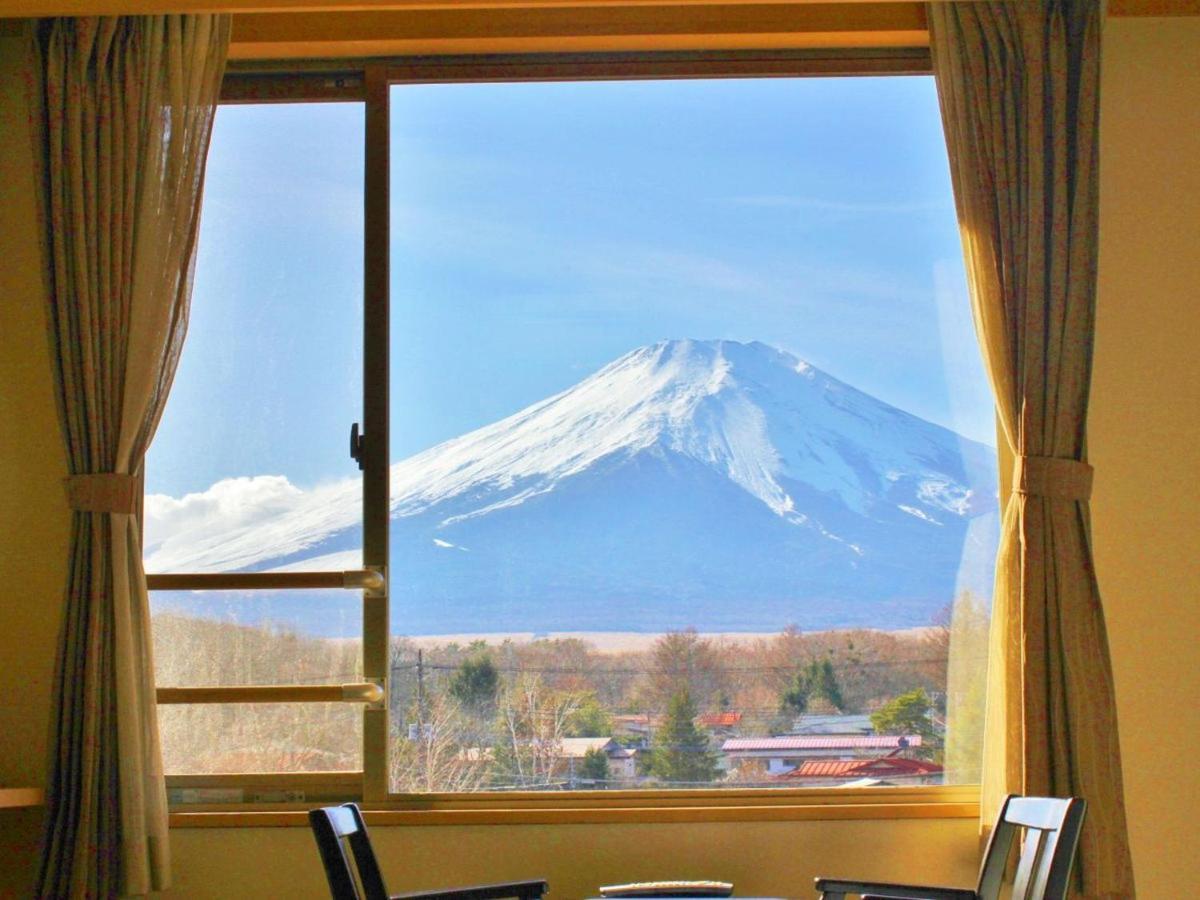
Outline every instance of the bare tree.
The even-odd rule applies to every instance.
[[[580,706],[584,696],[575,691],[557,691],[547,688],[539,674],[521,673],[502,690],[499,702],[499,736],[494,751],[494,777],[499,785],[525,787],[550,784],[558,773],[562,757],[562,744],[569,722]]]
[[[649,707],[662,712],[666,711],[672,698],[682,691],[687,692],[700,711],[709,711],[721,708],[723,700],[729,700],[729,683],[719,649],[712,639],[701,637],[693,628],[683,631],[664,634],[655,643],[650,656],[646,702]]]
[[[439,692],[428,700],[424,718],[410,739],[394,742],[389,762],[392,789],[401,792],[449,792],[478,790],[484,786],[488,775],[488,749],[469,743],[470,721],[455,698]]]

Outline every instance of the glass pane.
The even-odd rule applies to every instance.
[[[260,684],[340,684],[362,680],[362,601],[359,592],[331,590],[317,591],[157,591],[150,594],[157,684],[161,687],[218,686]]]
[[[361,564],[361,480],[347,449],[349,428],[361,409],[363,107],[359,103],[222,106],[217,113],[206,178],[204,204],[188,336],[164,417],[148,455],[146,482],[145,565],[149,572],[180,572],[358,568]]]
[[[252,685],[312,685],[354,683],[362,680],[362,600],[355,591],[256,591],[154,592],[151,596],[156,682],[161,687]],[[295,703],[291,704],[159,705],[159,720],[165,765],[168,774],[360,770],[362,705],[350,703]]]
[[[972,330],[942,131],[931,78],[871,78],[405,86],[393,88],[392,478],[393,790],[430,790],[908,785],[976,781],[989,600],[998,522],[993,406]]]
[[[359,771],[362,764],[362,713],[359,704],[342,703],[160,705],[158,710],[165,774],[225,774],[247,772]]]

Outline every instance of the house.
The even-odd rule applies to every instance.
[[[934,784],[941,783],[942,766],[927,761],[890,755],[868,760],[805,760],[794,769],[776,776],[776,782],[793,786],[846,786],[868,780],[874,785],[887,786]]]
[[[870,735],[874,733],[874,728],[869,715],[863,714],[804,714],[798,717],[793,724],[790,734],[799,735]]]
[[[639,755],[642,751],[632,748],[617,745],[607,751],[609,763],[610,776],[618,787],[626,786],[634,784],[638,778],[637,764]]]
[[[564,772],[569,786],[578,786],[581,778],[580,770],[584,760],[588,754],[596,751],[603,752],[607,758],[610,752],[620,750],[620,746],[610,737],[579,737],[560,739],[557,754],[558,767]]]
[[[1200,693],[1193,637],[1200,632],[1200,587],[1195,550],[1200,529],[1200,480],[1195,478],[1200,442],[1200,375],[1194,344],[1200,329],[1200,169],[1200,8],[1191,0],[1110,0],[1103,61],[1100,288],[1089,436],[1089,455],[1097,470],[1091,527],[1112,652],[1131,839],[1141,897],[1187,897],[1200,879],[1200,862],[1189,846],[1200,771],[1179,766],[1200,733],[1200,707],[1184,700]],[[476,825],[477,814],[447,815],[434,827],[372,825],[372,835],[394,889],[545,874],[558,896],[589,896],[596,885],[656,875],[650,860],[669,857],[674,871],[717,873],[738,883],[740,893],[806,893],[813,876],[860,871],[866,854],[888,862],[887,873],[901,880],[971,884],[977,859],[977,822],[969,816],[745,821],[680,810],[671,821],[644,821],[633,827],[599,814],[579,815],[567,829],[549,814]],[[23,44],[13,27],[0,23],[0,467],[0,734],[0,786],[44,785],[50,698],[70,516],[62,502],[63,463],[49,378],[23,74]],[[228,827],[197,827],[194,818],[175,816],[171,834],[174,886],[164,897],[312,896],[319,870],[306,829],[227,822]],[[42,825],[39,810],[0,808],[0,895],[22,896]],[[685,48],[747,46],[747,32],[700,40],[676,27],[673,45]],[[54,10],[50,1],[3,0],[0,15]],[[645,44],[653,7],[624,30]],[[463,29],[480,28],[478,2],[458,18]],[[330,27],[347,3],[326,0]],[[358,21],[387,22],[377,11],[355,10]],[[634,4],[597,3],[609,17]],[[312,45],[293,35],[293,53],[311,53]],[[573,46],[606,46],[594,33]],[[103,10],[132,9],[133,2],[113,0]],[[293,11],[280,18],[304,32]],[[205,7],[234,8],[237,4],[214,0]],[[73,8],[95,10],[102,4],[79,2]]]
[[[603,752],[608,761],[610,781],[632,782],[636,777],[636,751],[624,747],[610,737],[582,737],[578,738],[563,738],[560,742],[559,756],[570,784],[580,787],[587,787],[587,783],[579,784],[581,779],[586,782],[586,776],[581,773],[581,766],[588,753],[598,751]]]
[[[816,735],[812,736],[787,736],[764,738],[737,738],[726,740],[721,747],[721,752],[729,767],[736,769],[749,762],[756,768],[764,767],[767,775],[779,775],[792,771],[805,762],[813,760],[838,760],[861,761],[883,752],[899,752],[920,747],[922,742],[920,735],[904,736],[871,736],[851,735],[839,736]]]
[[[705,730],[713,737],[732,736],[738,733],[743,719],[743,713],[734,711],[703,714],[696,718],[695,722],[697,726]]]
[[[642,713],[636,714],[619,714],[612,716],[614,735],[620,737],[628,737],[640,739],[646,747],[653,736],[654,730],[662,724],[662,716]]]

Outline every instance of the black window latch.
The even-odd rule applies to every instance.
[[[352,424],[350,435],[350,455],[357,463],[360,470],[364,469],[363,460],[363,456],[364,436],[359,433],[359,424],[356,422]]]

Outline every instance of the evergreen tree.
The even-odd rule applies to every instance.
[[[586,751],[585,755],[576,773],[580,780],[598,782],[597,787],[605,787],[610,777],[609,762],[606,754],[602,749],[594,748]]]
[[[826,657],[818,667],[815,659],[811,665],[810,680],[813,691],[822,696],[834,707],[840,712],[845,707],[841,691],[831,659]]]
[[[872,725],[877,733],[898,736],[919,735],[922,739],[922,746],[915,751],[917,756],[937,761],[941,755],[937,733],[929,716],[934,705],[922,687],[896,697],[871,715]]]
[[[666,720],[655,734],[651,749],[648,772],[664,781],[689,784],[702,784],[714,781],[718,777],[717,755],[709,749],[707,736],[695,725],[697,711],[687,690],[682,688],[671,699]]]
[[[466,708],[480,710],[492,705],[495,701],[499,685],[499,673],[490,656],[484,652],[466,658],[450,678],[449,693]]]
[[[812,659],[806,667],[795,674],[781,695],[781,710],[799,715],[807,711],[813,698],[823,697],[831,706],[840,711],[844,708],[844,701],[832,660],[827,657],[823,660]]]
[[[798,670],[794,675],[781,696],[781,711],[790,712],[800,716],[807,710],[810,693],[810,687],[806,673]]]

